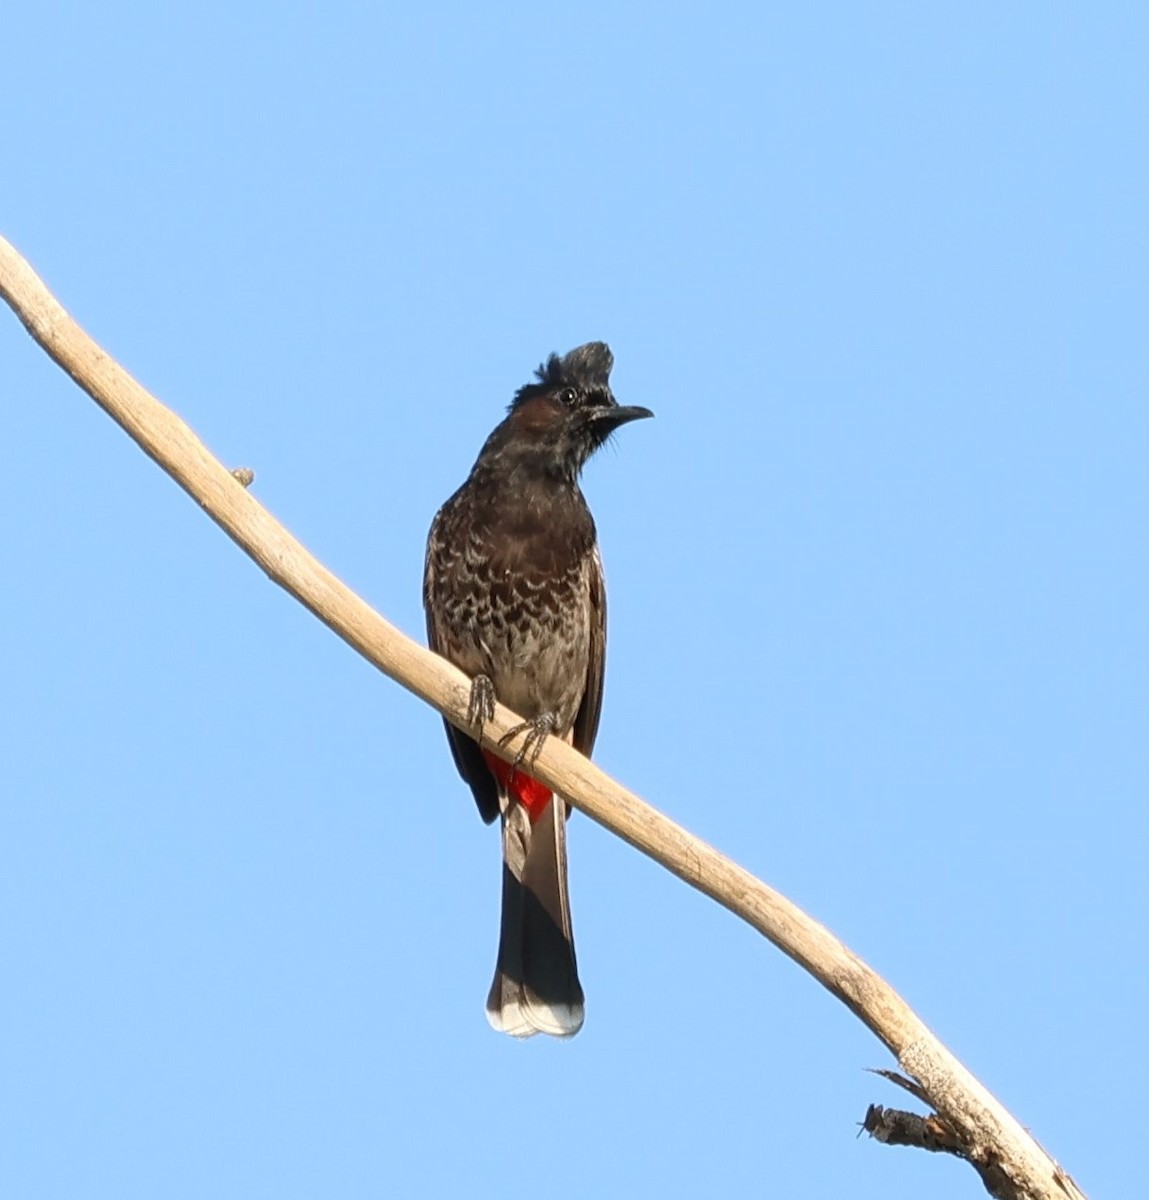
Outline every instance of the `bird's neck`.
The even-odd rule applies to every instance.
[[[594,543],[594,522],[577,481],[565,473],[538,469],[528,462],[519,462],[509,469],[506,463],[490,470],[480,460],[472,474],[467,486],[483,498],[484,522],[488,527],[501,529],[517,537],[546,539],[556,536],[564,543]]]
[[[512,454],[505,451],[496,455],[480,457],[472,472],[472,481],[490,486],[496,485],[500,491],[521,492],[537,499],[548,498],[557,503],[569,500],[584,502],[578,482],[579,464],[539,453],[521,452]]]

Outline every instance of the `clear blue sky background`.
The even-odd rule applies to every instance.
[[[587,470],[611,587],[611,649],[599,759],[608,770],[808,908],[897,986],[933,1028],[1097,1198],[1143,1191],[1137,1145],[1113,1131],[1142,1106],[1146,1035],[1149,342],[1149,12],[1143,4],[789,5],[186,5],[11,5],[5,19],[0,226],[105,348],[186,418],[225,462],[256,469],[256,494],[318,555],[402,628],[418,633],[424,532],[513,393],[545,354],[601,337],[615,348],[617,396],[656,409]],[[893,1064],[857,1021],[771,946],[583,818],[572,820],[572,891],[589,1020],[573,1043],[500,1039],[482,1016],[497,935],[498,847],[452,767],[437,716],[371,669],[270,582],[32,344],[13,317],[0,313],[4,440],[0,534],[0,1195],[26,1198],[761,1195],[945,1200],[981,1194],[965,1165],[854,1138],[867,1104],[905,1099],[863,1068]]]

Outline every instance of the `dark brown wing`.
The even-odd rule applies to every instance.
[[[573,727],[573,745],[587,757],[591,755],[597,734],[601,712],[604,682],[607,623],[607,608],[604,575],[597,542],[593,548],[589,576],[590,633],[586,688]]]
[[[444,720],[444,726],[454,762],[461,777],[470,786],[482,819],[489,824],[499,816],[500,809],[497,782],[487,766],[477,743]],[[442,545],[437,536],[441,513],[433,521],[428,540],[424,578],[424,603],[429,647],[436,653],[449,658],[445,650],[445,639],[436,621],[434,599],[434,576],[437,554],[442,552]]]

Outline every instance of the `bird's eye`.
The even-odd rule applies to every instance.
[[[561,402],[568,406],[573,405],[576,399],[576,392],[574,388],[570,387],[565,387],[559,394],[559,398]]]

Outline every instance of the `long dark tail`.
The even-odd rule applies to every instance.
[[[553,797],[532,824],[525,807],[516,802],[504,807],[502,822],[503,860],[502,916],[497,969],[487,1003],[487,1017],[493,1027],[516,1037],[528,1037],[540,1032],[559,1037],[571,1037],[583,1026],[584,994],[578,978],[568,898],[566,846],[566,803]]]

